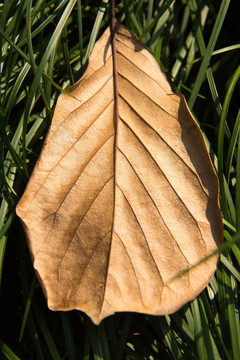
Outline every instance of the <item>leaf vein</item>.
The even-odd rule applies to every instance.
[[[146,236],[142,227],[132,206],[121,188],[118,184],[117,186],[121,192],[126,202],[131,210],[132,214],[133,214],[140,229],[143,235],[143,237],[147,246],[149,253],[150,256],[156,269],[160,279],[161,283],[163,283],[163,280],[161,274],[157,265],[154,257],[149,246]]]
[[[155,83],[163,90],[166,95],[169,95],[160,84],[142,69],[133,62],[122,52],[118,50],[117,49],[117,53],[124,57],[124,58],[140,71],[149,78]],[[146,55],[141,54],[144,56]],[[173,95],[175,95],[174,93]]]
[[[148,190],[133,166],[130,161],[124,153],[119,149],[119,150],[122,154],[126,160],[129,164],[131,168],[136,175],[139,181],[148,195],[148,196],[152,202],[159,215],[163,222],[167,230],[172,238],[188,264],[189,264],[189,262],[184,254],[181,249],[178,243],[175,238],[170,229],[166,223],[161,213],[154,200],[150,194]]]
[[[74,186],[76,186],[76,183],[86,168],[90,162],[102,147],[111,139],[114,134],[110,134],[112,135],[106,139],[92,156],[89,160],[90,161],[87,161],[82,170],[76,179],[73,183],[70,188],[66,193],[66,194],[58,207],[55,212],[48,215],[44,218],[37,224],[34,224],[34,228],[39,225],[51,216],[54,215],[59,215],[61,216],[58,212],[61,207],[72,189],[73,189]],[[53,228],[53,223],[52,226]],[[47,237],[49,234],[48,232],[48,234]],[[46,239],[45,237],[45,239],[44,242]],[[51,232],[51,229],[50,230]]]
[[[144,123],[148,127],[161,139],[164,143],[180,160],[189,170],[193,175],[195,177],[196,177],[201,187],[203,192],[208,196],[208,195],[201,182],[198,176],[197,175],[191,168],[183,159],[173,148],[161,135],[158,131],[147,122],[147,120],[142,117],[137,111],[137,110],[132,107],[125,98],[121,95],[122,100],[127,104],[130,108]],[[145,146],[142,142],[137,136],[133,129],[131,129],[129,125],[126,120],[125,120],[121,117],[120,116],[121,121],[123,121],[126,126],[130,128],[133,133],[139,140],[143,145],[145,148]],[[146,147],[146,151],[152,156],[148,149]],[[156,163],[155,159],[154,160]]]
[[[130,126],[121,118],[121,120],[125,125],[133,134],[140,143],[144,148],[147,152],[156,165],[163,175],[171,188],[176,195],[178,197],[182,204],[186,209],[188,213],[192,218],[196,225],[201,235],[201,238],[204,244],[204,245],[206,249],[206,245],[203,239],[203,237],[202,233],[200,229],[197,221],[184,202],[170,182],[165,173],[163,172],[154,158],[151,153],[146,146],[141,140]],[[118,150],[122,152],[120,149]],[[201,183],[200,184],[201,186]]]
[[[115,230],[114,231],[115,235],[117,236],[121,243],[129,259],[129,261],[131,265],[132,269],[134,273],[135,278],[136,278],[138,290],[139,290],[140,297],[142,304],[144,304],[142,296],[142,294],[139,282],[135,269],[131,260],[131,258],[129,253],[123,241],[120,236],[119,236]]]
[[[150,102],[154,104],[159,108],[165,113],[169,115],[170,117],[175,119],[176,120],[179,118],[170,113],[165,109],[162,107],[151,98],[144,92],[140,89],[132,82],[126,77],[124,75],[120,74],[119,73],[119,77],[123,78],[125,80],[140,93],[146,97]],[[122,96],[122,95],[120,91],[120,96]],[[121,90],[121,87],[120,88]]]

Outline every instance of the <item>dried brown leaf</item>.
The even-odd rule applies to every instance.
[[[222,238],[222,226],[218,200],[218,182],[208,155],[201,132],[188,109],[183,96],[174,94],[152,54],[131,32],[121,25],[117,25],[116,44],[117,51],[119,118],[114,122],[114,88],[110,29],[106,30],[94,47],[85,75],[69,90],[75,98],[63,94],[59,97],[51,127],[43,149],[24,194],[17,207],[17,212],[23,222],[35,268],[51,309],[56,310],[78,309],[87,313],[97,325],[105,317],[118,311],[130,311],[154,314],[172,313],[197,295],[207,285],[215,270],[218,256],[214,256],[196,267],[191,267],[216,249]],[[178,278],[179,273],[188,268],[193,269]]]

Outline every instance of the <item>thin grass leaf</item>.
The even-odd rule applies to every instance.
[[[230,272],[236,279],[237,280],[240,282],[240,273],[229,261],[223,254],[220,254],[220,260]]]
[[[181,359],[182,357],[181,350],[173,332],[171,329],[171,322],[169,316],[167,316],[159,318],[159,321],[160,327],[163,333],[166,344],[174,360]]]
[[[97,329],[98,334],[99,338],[99,340],[101,344],[103,355],[104,360],[111,360],[109,348],[109,343],[107,337],[108,337],[105,326],[105,322],[101,322],[103,323],[99,325]]]
[[[232,278],[232,277],[227,276],[226,272],[224,281],[225,279],[226,296],[227,314],[229,321],[229,332],[231,341],[232,349],[232,358],[235,360],[239,360],[240,356],[240,342],[239,323],[239,319],[237,314],[237,310],[234,297],[234,291],[233,287],[235,287],[235,283]]]
[[[94,360],[103,360],[104,359],[102,345],[99,339],[97,332],[97,327],[91,322],[89,318],[86,318],[85,321],[86,328],[88,339],[89,342],[93,352],[94,358]]]
[[[63,312],[62,311],[61,316],[62,326],[64,334],[65,341],[66,347],[67,355],[70,360],[77,360],[76,349],[74,342],[74,339],[73,328],[71,324],[70,325],[69,316],[71,314]]]
[[[33,49],[32,42],[31,22],[31,14],[32,4],[32,0],[29,0],[27,3],[26,16],[26,26],[27,38],[27,42],[29,57],[31,62],[31,66],[33,70],[34,73],[36,73],[37,69],[36,63],[35,62]]]
[[[44,54],[43,53],[42,59],[38,68],[35,74],[29,93],[25,109],[24,121],[23,126],[23,147],[22,145],[23,155],[24,167],[26,175],[28,175],[28,172],[26,162],[26,145],[25,147],[26,138],[27,120],[30,114],[34,101],[37,91],[38,85],[40,81],[43,72],[47,64],[48,59],[56,46],[62,30],[65,25],[67,20],[70,15],[77,0],[70,0],[67,5],[60,19],[50,40]]]
[[[187,55],[189,47],[190,47],[192,42],[193,38],[192,34],[189,34],[189,35],[186,40],[186,41],[182,47],[179,51],[179,55],[171,71],[171,75],[172,75],[174,79],[178,74],[182,66],[183,62]]]
[[[7,42],[8,43],[13,47],[22,58],[30,64],[31,62],[27,55],[15,44],[14,43],[4,31],[0,26],[0,34]]]
[[[106,8],[106,4],[108,4],[108,0],[102,0],[102,3],[100,7],[99,8],[95,21],[91,34],[90,38],[85,55],[83,59],[83,63],[82,63],[84,66],[87,61],[93,48],[96,41],[97,36],[100,29],[101,24]]]
[[[235,197],[236,209],[236,224],[237,232],[240,228],[240,135],[238,138],[238,147],[237,156],[236,173],[236,193]]]
[[[62,45],[63,51],[66,67],[67,74],[70,81],[70,85],[73,85],[74,83],[73,73],[71,67],[70,62],[69,51],[67,41],[67,28],[66,25],[63,29],[62,34]]]
[[[109,334],[109,341],[108,339],[109,347],[109,352],[110,354],[114,354],[115,353],[117,348],[118,348],[118,340],[116,336],[116,331],[115,327],[114,317],[110,317],[106,319],[105,325],[105,334],[108,336],[107,334]],[[117,352],[116,355],[116,360],[120,360],[119,356],[119,352]],[[119,337],[119,334],[118,335]]]
[[[123,0],[124,14],[125,22],[127,27],[131,30],[133,29],[131,27],[132,23],[130,17],[130,7],[131,5],[128,0]]]
[[[90,359],[90,355],[91,351],[90,343],[89,339],[87,335],[85,335],[85,337],[83,347],[83,360],[88,360]]]
[[[48,17],[32,32],[31,33],[31,37],[32,39],[41,33],[47,26],[49,24],[53,21],[55,17],[59,15],[62,9],[67,4],[69,0],[62,0],[58,7],[54,10],[52,14],[48,15]],[[24,39],[18,43],[18,47],[20,48],[27,44],[27,38]],[[35,10],[36,11],[37,11],[36,7]]]
[[[11,91],[11,95],[8,100],[5,108],[5,112],[4,116],[7,122],[10,113],[12,109],[15,104],[17,95],[21,89],[21,87],[31,67],[30,64],[26,63],[25,63],[20,72],[17,78]]]
[[[127,359],[141,360],[143,359],[142,355],[139,355],[134,348],[133,348],[131,343],[127,343],[128,348],[127,349],[127,355],[128,353],[127,357],[128,355]],[[151,360],[151,357],[150,358]]]
[[[239,109],[234,126],[231,137],[230,143],[228,148],[228,152],[226,162],[226,180],[229,185],[231,167],[232,165],[233,158],[236,147],[237,141],[239,135],[240,127],[240,109]]]
[[[195,34],[200,50],[201,54],[206,57],[206,51],[207,51],[204,40],[203,35],[201,30],[200,21],[199,17],[197,17],[197,4],[195,0],[190,1],[188,4],[193,12],[192,17],[195,25],[197,29]],[[219,116],[221,115],[222,107],[219,98],[216,85],[213,76],[211,68],[209,67],[210,68],[206,68],[206,74],[209,85],[209,86],[211,93],[216,109],[217,112]],[[194,102],[195,102],[196,98],[200,94],[196,94]],[[202,76],[203,74],[202,81],[204,77],[204,71],[202,71]],[[199,74],[201,69],[200,67],[198,74]]]
[[[232,45],[216,50],[215,49],[212,53],[212,57],[217,55],[222,54],[226,52],[237,50],[239,50],[240,48],[240,44],[234,44],[236,45]],[[202,61],[203,57],[202,55],[201,57],[199,57],[187,63],[188,66],[192,65],[200,61]]]
[[[26,325],[30,309],[32,302],[32,298],[35,290],[36,284],[36,278],[34,277],[32,281],[32,283],[30,288],[29,293],[26,304],[22,321],[21,328],[20,327],[19,342],[23,341],[22,340],[22,339]]]
[[[143,14],[143,10],[144,0],[140,0],[140,2],[139,0],[135,9],[135,14],[137,17],[141,16],[142,18]],[[145,21],[144,17],[142,20],[143,21]]]
[[[195,332],[195,338],[197,350],[197,352],[199,360],[203,360],[207,359],[210,354],[207,353],[207,350],[205,340],[206,335],[205,332],[205,327],[203,327],[202,321],[202,317],[200,311],[198,301],[196,298],[192,303],[191,305],[194,322]],[[204,336],[205,333],[205,338]]]
[[[213,313],[206,296],[205,292],[204,291],[201,295],[201,299],[203,300],[203,305],[208,319],[211,331],[211,332],[214,336],[215,340],[215,343],[217,347],[219,354],[221,354],[222,358],[229,360],[231,360],[231,359],[224,343],[224,341],[219,330],[219,323],[216,322],[216,317],[215,319]]]
[[[6,26],[7,18],[8,13],[14,1],[15,0],[11,0],[7,2],[3,2],[1,11],[0,24],[0,25],[4,27]]]
[[[25,61],[31,65],[31,61],[29,57],[20,49],[21,48],[12,42],[12,41],[5,33],[0,26],[0,34],[17,52]],[[42,75],[53,85],[54,85],[56,89],[61,91],[69,95],[69,96],[73,96],[61,87],[55,82],[46,74],[43,73]]]
[[[205,308],[201,295],[199,298],[198,296],[199,306],[201,317],[202,328],[203,330],[202,335],[204,340],[206,352],[207,352],[207,356],[212,359],[221,360],[221,358],[218,351],[215,343],[213,340],[212,334],[210,330],[210,325],[206,311],[206,306]]]
[[[82,4],[81,0],[77,0],[77,7],[78,25],[78,33],[79,39],[80,57],[80,64],[82,68],[83,62],[82,64],[83,54],[83,32],[82,15]]]
[[[227,226],[229,229],[235,232],[236,232],[236,228],[226,220],[223,218],[223,224]]]
[[[124,353],[127,340],[128,334],[130,329],[132,318],[132,314],[127,314],[129,315],[125,316],[124,321],[122,327],[122,331],[119,339],[118,352],[119,356],[119,360],[123,359],[124,357]]]
[[[14,52],[13,48],[8,48],[10,49],[6,49],[6,57],[5,68],[3,74],[4,74],[6,91],[5,91],[4,95],[6,95],[8,91],[7,92],[10,83],[11,83],[12,76],[14,73],[17,56],[18,55]],[[14,39],[17,37],[18,29],[20,24],[20,20],[22,16],[24,4],[23,5],[23,1],[18,7],[17,10],[11,18],[11,19],[7,26],[5,31],[7,34],[11,34],[12,39]]]
[[[33,71],[34,74],[36,74],[37,70],[37,66],[35,62],[32,44],[31,19],[31,15],[32,1],[30,0],[27,2],[26,21],[26,25],[27,39],[27,43],[29,56],[31,63],[31,67]],[[43,89],[40,82],[39,85],[39,89],[41,93],[42,98],[45,104],[46,108],[50,110],[49,107],[49,105],[43,90]]]
[[[146,23],[148,26],[150,22],[151,22],[153,18],[153,0],[149,0],[148,3],[147,16]]]
[[[34,310],[34,315],[40,328],[41,332],[46,343],[49,351],[51,355],[54,360],[61,360],[62,358],[59,353],[56,345],[43,315],[39,308],[39,307],[36,302],[32,302],[33,312]]]
[[[9,185],[13,186],[15,178],[15,174],[17,169],[13,165],[11,153],[8,150],[4,163],[4,170],[6,174],[9,174],[11,171],[11,178],[9,181]],[[19,153],[19,141],[21,136],[22,128],[22,123],[23,117],[19,122],[16,130],[11,141],[11,145],[14,150],[15,150],[18,155]],[[1,221],[0,223],[1,225]]]
[[[4,222],[4,226],[2,226],[0,233],[0,238],[2,241],[2,239],[6,234],[9,228],[10,227],[15,216],[15,212],[12,212],[8,217],[5,223]],[[2,248],[4,248],[3,246]]]
[[[140,40],[144,38],[153,28],[157,23],[160,18],[166,12],[164,11],[168,11],[169,7],[170,7],[174,0],[166,0],[168,1],[164,3],[164,5],[157,14],[149,25],[145,28],[141,34],[139,34],[139,38]]]
[[[2,180],[1,178],[2,186],[3,190],[1,191],[5,192],[5,197],[8,198],[8,203],[13,206],[14,204],[14,199],[13,201],[12,193],[16,194],[15,193],[10,184],[7,176],[6,175],[4,164],[4,157],[3,159],[4,151],[4,143],[0,144],[0,150],[1,154],[0,163],[2,171]]]
[[[233,254],[234,254],[239,266],[240,266],[240,250],[238,246],[234,244],[231,246],[231,248],[233,252]]]
[[[141,24],[138,19],[138,18],[135,14],[133,10],[130,10],[130,18],[133,24],[135,29],[136,29],[138,37],[141,33],[142,34],[143,29],[142,28]]]
[[[190,328],[187,322],[184,318],[184,317],[177,313],[174,314],[170,316],[174,321],[176,324],[179,330],[182,334],[184,334],[185,339],[187,338],[189,344],[194,342],[195,339],[194,330]]]
[[[1,289],[2,277],[3,265],[5,253],[7,241],[7,236],[0,236],[0,291]]]
[[[11,155],[12,158],[17,168],[19,173],[24,177],[25,175],[22,169],[23,169],[24,164],[22,160],[19,156],[15,149],[12,146],[7,135],[4,130],[5,129],[1,129],[2,131],[2,141],[3,141],[5,146],[8,150]]]
[[[5,357],[6,359],[11,360],[20,360],[20,359],[7,345],[1,338],[0,340],[0,353],[2,353]]]
[[[6,220],[6,217],[8,209],[8,202],[3,198],[0,209],[0,228],[2,232],[1,233],[1,234],[3,237],[7,230],[6,227],[3,231],[3,226]]]
[[[223,108],[220,120],[218,136],[218,147],[217,151],[218,159],[218,173],[220,185],[220,191],[222,195],[222,208],[224,213],[228,212],[227,211],[227,204],[226,195],[224,187],[223,165],[224,143],[224,139],[225,131],[227,124],[227,119],[228,111],[233,92],[240,76],[240,67],[239,65],[233,76],[229,85],[224,101]]]
[[[210,61],[211,56],[218,38],[220,32],[230,3],[230,0],[223,0],[221,4],[215,24],[207,47],[205,55],[204,55],[202,63],[197,76],[192,92],[188,101],[188,106],[189,104],[190,109],[192,109],[196,99],[202,83],[205,76],[206,71]]]
[[[21,279],[21,283],[22,293],[25,305],[27,302],[28,296],[29,294],[28,279],[26,256],[26,251],[25,253],[26,247],[24,246],[19,246],[20,267],[21,275],[22,273]],[[31,308],[30,308],[28,316],[28,324],[32,340],[32,344],[35,351],[36,356],[38,360],[45,360],[39,336],[35,323]]]
[[[224,217],[230,222],[235,226],[236,222],[236,210],[232,195],[231,194],[231,193],[224,175],[223,182],[223,190],[224,190],[223,194],[225,201],[227,205],[227,208],[224,209],[222,206],[222,212],[224,212]],[[221,190],[221,186],[220,188],[220,200],[222,195]]]
[[[48,64],[47,74],[48,79],[51,79],[53,75],[54,68],[56,56],[56,51],[53,51],[49,59]],[[52,85],[53,85],[51,81],[46,81],[45,90],[46,98],[51,108],[52,104],[52,97],[53,97],[52,93],[53,93],[52,89]],[[50,111],[51,113],[51,110]]]

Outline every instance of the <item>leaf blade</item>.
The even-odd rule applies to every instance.
[[[95,46],[89,60],[89,65],[82,79],[67,91],[73,96],[61,95],[57,104],[53,121],[40,158],[35,168],[28,186],[18,206],[17,211],[25,227],[34,264],[50,308],[57,310],[68,310],[76,308],[86,312],[97,325],[103,318],[117,311],[134,311],[160,315],[173,312],[197,295],[208,283],[216,267],[217,255],[200,264],[200,260],[211,253],[221,241],[222,235],[221,216],[218,203],[218,183],[199,128],[189,111],[183,97],[172,93],[171,89],[152,54],[137,38],[124,27],[117,23],[116,40],[119,116],[116,124],[114,120],[114,110],[115,102],[110,31],[107,29]],[[192,269],[180,277],[176,275],[187,268]]]

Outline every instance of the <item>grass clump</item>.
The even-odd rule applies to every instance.
[[[0,172],[1,201],[0,210],[0,359],[105,359],[231,359],[238,360],[240,356],[239,306],[240,256],[239,244],[240,208],[240,147],[239,132],[240,126],[239,91],[240,29],[238,25],[238,2],[227,0],[219,2],[190,0],[172,1],[119,0],[116,5],[116,18],[128,27],[151,49],[171,83],[174,90],[183,92],[205,134],[211,156],[216,168],[220,185],[220,197],[224,226],[225,244],[221,254],[218,268],[208,287],[193,301],[171,316],[154,317],[137,314],[118,314],[103,321],[99,327],[94,326],[84,314],[76,311],[68,313],[54,313],[49,311],[33,271],[21,226],[15,215],[15,207],[39,154],[51,120],[58,93],[75,82],[83,72],[96,39],[109,23],[109,4],[107,0],[97,2],[91,0],[19,1],[9,0],[0,4],[0,92]]]

